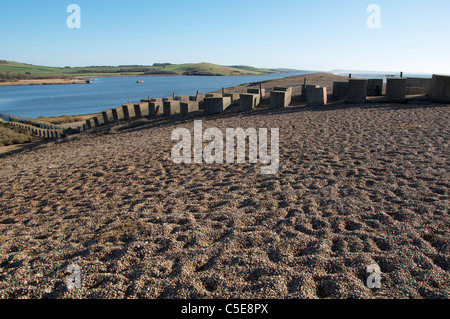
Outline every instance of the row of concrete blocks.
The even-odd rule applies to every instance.
[[[406,99],[406,95],[419,94],[429,94],[432,101],[450,103],[450,77],[434,75],[432,79],[416,78],[387,78],[386,91],[386,99],[391,102],[402,102]],[[346,97],[348,102],[352,104],[366,102],[368,96],[382,96],[383,80],[379,79],[349,79],[349,82],[335,82],[334,87],[333,95],[337,94],[341,98]],[[303,97],[307,100],[308,106],[321,106],[327,104],[327,88],[314,85],[304,85],[302,92]]]
[[[252,110],[260,104],[262,99],[266,97],[266,91],[262,88],[249,88],[246,93],[239,94],[239,111],[243,112]],[[225,94],[224,96],[210,97],[206,97],[204,107],[205,114],[216,114],[221,113],[227,109],[235,99],[237,97]],[[275,87],[270,93],[270,109],[277,109],[289,106],[291,104],[292,96],[292,88],[282,87]]]
[[[23,124],[31,126],[39,126],[39,128],[49,130],[62,130],[59,126],[51,124],[40,122],[34,120],[28,119],[24,119],[11,115],[0,114],[0,117],[1,118],[8,122],[11,122]]]
[[[428,95],[432,101],[441,102],[450,102],[450,77],[447,76],[433,75],[432,79],[422,78],[387,78],[386,85],[386,99],[391,102],[401,102],[405,100],[407,95]],[[333,99],[337,100],[347,98],[348,103],[362,103],[366,102],[368,96],[381,96],[382,92],[383,80],[379,79],[349,79],[349,82],[334,82],[333,91]]]
[[[247,111],[252,110],[256,107],[261,103],[261,99],[265,97],[266,93],[265,89],[257,89],[253,88],[247,90],[247,93],[240,94],[239,103],[239,111]],[[286,107],[290,105],[292,100],[292,88],[284,87],[275,87],[270,93],[270,109],[278,109]]]
[[[125,120],[137,119],[145,117],[168,116],[180,114],[184,116],[190,113],[198,111],[202,108],[205,108],[206,102],[210,99],[214,99],[219,97],[219,93],[212,93],[210,94],[199,94],[195,96],[177,96],[173,98],[160,98],[144,99],[137,103],[129,103],[113,109],[103,111],[101,116],[86,120],[82,126],[77,129],[80,131],[85,131],[97,127]]]
[[[60,130],[41,128],[39,128],[34,126],[16,122],[8,122],[12,125],[16,127],[24,129],[28,131],[37,136],[50,139],[57,138],[59,138],[63,136],[63,132]]]
[[[423,94],[430,95],[432,84],[432,79],[422,78],[388,78],[389,85],[386,85],[386,92],[387,96],[391,96],[396,99],[404,93],[407,95],[416,95]],[[360,83],[360,86],[354,81],[359,79],[353,79],[348,82],[334,82],[333,89],[333,99],[338,100],[347,98],[349,93],[349,86],[352,81],[353,87],[358,87],[363,90],[364,84]],[[361,80],[366,81],[367,89],[366,96],[383,96],[383,86],[384,84],[382,79],[360,79]]]
[[[132,104],[125,104],[120,107],[108,110],[102,112],[102,115],[86,121],[81,130],[86,130],[103,125],[125,120],[135,119],[154,116],[168,116],[178,114],[186,115],[189,113],[194,112],[199,110],[199,103],[194,101],[184,101],[169,99],[153,99],[149,100],[142,100],[141,102]]]
[[[194,96],[177,96],[173,98],[161,98],[145,99],[138,103],[129,103],[113,109],[103,111],[101,116],[86,120],[84,124],[77,129],[80,131],[85,131],[93,128],[123,120],[127,120],[136,119],[144,117],[169,116],[178,114],[185,116],[193,112],[203,110],[206,115],[218,114],[223,112],[234,102],[240,97],[241,110],[245,110],[252,109],[260,103],[261,97],[265,97],[265,89],[248,89],[248,93],[239,95],[230,93],[228,94],[215,93],[203,94],[198,94]],[[283,92],[271,92],[271,95],[281,95],[283,96],[277,104],[283,107],[290,104],[292,89],[282,88],[277,88]]]
[[[316,106],[325,105],[327,102],[327,88],[321,87],[314,85],[304,85],[302,95],[307,101],[309,106]],[[292,88],[280,87],[275,87],[273,91],[270,92],[270,109],[278,109],[286,107],[290,105],[292,101]],[[259,100],[260,94],[257,92],[252,93],[242,94],[240,96],[240,110],[243,111],[251,110],[252,109],[259,104]]]
[[[222,113],[236,100],[237,96],[233,94],[210,93],[212,94],[198,94],[194,96],[186,96],[170,98],[162,98],[141,100],[141,103],[127,104],[120,107],[102,112],[102,116],[87,120],[80,131],[86,130],[106,124],[123,120],[127,120],[144,117],[159,116],[167,116],[179,114],[185,116],[190,113],[203,109],[204,113],[208,115]],[[333,99],[347,98],[348,103],[364,103],[370,95],[378,96],[382,94],[383,80],[349,79],[348,82],[334,82]],[[386,99],[393,102],[403,102],[408,92],[408,78],[387,78]],[[309,106],[327,105],[327,88],[314,85],[304,85],[302,95],[308,102]],[[266,94],[265,89],[248,89],[246,93],[239,95],[239,111],[250,111],[260,104],[261,100]],[[292,99],[292,88],[276,87],[270,93],[270,109],[278,109],[290,106]],[[427,88],[436,99],[450,100],[450,77],[433,76],[431,88]],[[427,85],[427,81],[423,79],[412,79],[409,85]]]
[[[365,103],[367,100],[367,96],[382,96],[383,80],[381,79],[349,79],[348,82],[334,82],[333,89],[333,99],[338,100],[346,98],[348,103],[352,104],[359,103]],[[393,102],[399,102],[405,100],[407,93],[407,78],[387,78],[386,91],[386,100]]]

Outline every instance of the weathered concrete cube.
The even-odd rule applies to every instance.
[[[322,106],[327,104],[327,88],[325,87],[320,87],[318,88],[309,88],[307,91],[307,98],[308,106]]]
[[[247,93],[255,94],[260,95],[261,98],[264,98],[266,96],[266,92],[264,88],[260,89],[261,88],[248,88],[247,91]]]
[[[381,79],[368,79],[367,96],[380,96],[382,95],[383,87],[383,80]]]
[[[239,105],[239,111],[247,111],[252,110],[257,106],[259,105],[260,101],[260,92],[253,94],[252,93],[240,94]]]
[[[189,101],[185,102],[181,102],[180,105],[180,111],[181,115],[185,116],[193,112],[199,111],[199,103],[194,101]]]
[[[142,113],[141,106],[140,104],[135,104],[133,105],[134,109],[135,116],[136,118],[140,118],[142,117]]]
[[[407,87],[406,91],[406,95],[426,95],[427,93],[427,92],[426,88],[422,87]]]
[[[216,114],[224,112],[231,104],[231,98],[229,97],[206,97],[205,100],[204,109],[206,114],[210,115],[212,114]]]
[[[222,96],[225,97],[230,97],[231,99],[231,101],[232,103],[238,100],[239,98],[239,94],[235,93],[226,93]]]
[[[353,79],[353,78],[348,81],[349,85],[348,94],[348,103],[353,104],[361,103],[365,103],[367,100],[367,87],[368,83],[367,79]]]
[[[205,96],[205,94],[198,93],[200,94],[197,95],[189,96],[189,101],[199,102],[203,100],[204,100]]]
[[[144,116],[149,116],[149,102],[142,102],[134,104],[134,109],[136,119],[137,118],[146,117]]]
[[[204,104],[205,94],[199,93],[199,94],[192,96],[189,97],[189,101],[195,102],[199,103],[198,104],[199,109],[204,109]]]
[[[285,90],[287,91],[274,91],[270,92],[270,109],[277,109],[284,108],[290,105],[292,98],[291,92],[293,91]]]
[[[395,102],[402,102],[406,99],[407,78],[394,78],[388,77],[387,79],[386,90],[386,98],[388,101]]]
[[[407,80],[407,89],[410,88],[421,88],[425,89],[425,93],[426,95],[430,95],[431,94],[432,84],[432,79],[430,78],[412,78],[408,77]],[[416,93],[412,93],[410,94],[414,94]],[[409,94],[408,92],[407,95]]]
[[[125,105],[122,105],[123,117],[124,120],[129,120],[135,117],[134,105],[127,104],[123,104]]]
[[[302,93],[301,100],[306,101],[307,101],[307,93],[309,89],[314,88],[318,88],[321,86],[315,85],[302,85]]]
[[[292,96],[292,87],[275,87],[274,86],[273,91],[277,91],[286,92]]]
[[[89,119],[86,119],[85,122],[86,128],[87,130],[91,129],[94,125],[93,124],[93,120]]]
[[[111,110],[112,112],[113,117],[114,121],[124,120],[123,108],[122,107],[118,107]]]
[[[105,124],[106,124],[114,122],[114,119],[112,110],[105,110],[107,111],[103,111],[102,114],[103,120]]]
[[[150,107],[151,99],[147,99],[149,100],[141,100],[140,104],[141,114],[142,117],[146,117],[150,116]]]
[[[432,79],[431,100],[434,102],[439,102],[450,103],[450,76],[434,75],[433,75]]]
[[[172,101],[164,101],[163,104],[163,108],[164,116],[168,116],[173,115],[180,114],[181,111],[180,106],[180,101],[170,100]]]
[[[205,96],[205,98],[218,97],[222,97],[222,93],[206,93]]]
[[[184,102],[188,102],[189,100],[189,96],[176,96],[174,99],[174,100]]]
[[[162,100],[157,101],[151,102],[149,104],[149,115],[152,116],[160,116],[164,114],[163,108],[163,104]]]
[[[332,96],[333,100],[343,100],[347,98],[348,98],[348,93],[349,83],[347,82],[334,82],[333,85],[333,94]]]
[[[104,121],[102,115],[101,117],[99,116],[100,117],[94,117],[93,119],[95,128],[96,127],[100,127],[98,126],[104,125]]]

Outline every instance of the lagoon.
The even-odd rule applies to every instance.
[[[129,102],[137,102],[145,98],[172,97],[174,91],[176,95],[195,95],[198,89],[200,94],[246,83],[251,83],[311,73],[312,72],[297,72],[293,73],[272,74],[252,76],[170,76],[118,77],[101,77],[94,80],[92,84],[33,85],[0,86],[0,111],[13,115],[26,118],[36,118],[40,116],[59,116],[65,114],[70,115],[91,114],[100,112],[107,109],[114,108]],[[145,81],[138,84],[137,81]]]

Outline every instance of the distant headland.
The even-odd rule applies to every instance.
[[[259,68],[241,65],[229,66],[225,66],[209,63],[188,63],[184,64],[156,63],[152,65],[123,65],[115,66],[57,67],[40,66],[31,64],[0,60],[0,85],[23,85],[46,84],[62,84],[85,83],[87,78],[98,77],[125,76],[151,76],[174,75],[197,76],[229,76],[252,75],[261,75],[275,73],[290,73],[298,70],[284,69],[277,69]]]

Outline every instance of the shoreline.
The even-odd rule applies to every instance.
[[[73,84],[86,84],[85,79],[78,78],[70,79],[49,78],[47,79],[27,79],[23,80],[13,81],[0,82],[0,86],[13,86],[34,85],[52,85]]]
[[[183,76],[187,77],[208,76],[221,76],[225,77],[230,76],[251,76],[254,74],[228,75],[214,75],[202,74],[194,75],[172,74],[157,74],[135,75],[120,74],[116,75],[98,75],[92,76],[76,77],[69,79],[52,78],[42,79],[26,79],[15,81],[10,81],[0,82],[0,86],[12,86],[35,85],[50,85],[73,84],[89,84],[84,81],[90,79],[96,78],[111,77],[142,77],[165,76]],[[273,73],[268,73],[266,74],[258,74],[261,75],[267,75]],[[272,74],[277,74],[276,72]],[[289,74],[288,72],[284,74]]]
[[[245,89],[256,86],[261,82],[267,91],[278,86],[290,86],[293,90],[293,95],[301,95],[301,87],[305,78],[309,84],[319,85],[327,87],[328,95],[331,95],[334,81],[345,80],[347,77],[325,72],[317,72],[308,74],[288,76],[283,78],[269,80],[265,80],[260,82],[244,83],[240,85],[224,88],[227,93],[243,93],[247,91]],[[82,114],[75,114],[69,116],[78,117],[85,117],[94,116],[102,112],[96,112],[98,113]],[[63,114],[59,116],[47,116],[41,115],[35,118],[30,119],[39,120],[39,117],[50,118],[56,118],[64,116]],[[219,93],[223,90],[219,89],[217,90],[205,93]]]
[[[266,90],[268,90],[278,86],[290,86],[293,90],[293,95],[301,95],[301,86],[304,82],[304,79],[307,79],[308,83],[326,86],[328,90],[331,90],[333,85],[333,81],[343,80],[346,77],[328,73],[320,72],[318,73],[314,73],[299,75],[293,75],[278,79],[266,80],[260,82],[246,83],[231,87],[225,88],[226,93],[230,93],[237,94],[246,92],[247,88],[258,86],[261,82]],[[58,116],[47,116],[41,115],[34,118],[29,118],[32,120],[46,122],[49,120],[56,120],[63,117],[82,118],[82,121],[89,119],[101,114],[101,112],[95,113],[66,115],[62,114]],[[80,121],[75,121],[73,122],[61,124],[63,126],[71,126]],[[214,93],[221,92],[221,90],[217,90],[206,93]],[[5,153],[5,150],[0,150],[0,154]],[[18,146],[25,144],[17,144]],[[29,143],[24,145],[31,144]]]

